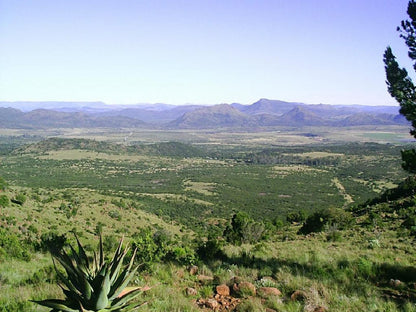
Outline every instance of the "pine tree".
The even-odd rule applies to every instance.
[[[385,70],[386,72],[388,91],[396,100],[400,105],[400,112],[411,124],[412,128],[409,133],[416,138],[416,88],[408,74],[406,69],[400,67],[392,51],[391,47],[387,47],[384,56]],[[397,29],[408,47],[408,55],[412,61],[414,61],[413,69],[416,71],[416,2],[412,0],[408,4],[407,13],[410,19],[402,21],[400,26]],[[402,167],[407,171],[414,174],[416,173],[416,150],[414,149],[402,151]]]

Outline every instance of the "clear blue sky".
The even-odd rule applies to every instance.
[[[37,101],[103,101],[107,103],[152,103],[161,102],[175,104],[195,103],[204,104],[230,103],[235,102],[250,104],[261,98],[266,98],[309,103],[384,105],[397,105],[386,91],[384,68],[382,57],[385,47],[390,44],[402,65],[410,68],[405,47],[396,30],[401,20],[406,18],[407,0],[191,0],[187,1],[147,0],[0,0],[0,101],[32,100]]]

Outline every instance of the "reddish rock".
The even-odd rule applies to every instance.
[[[190,266],[188,270],[191,275],[196,275],[198,272],[198,266],[192,265],[194,266]]]
[[[197,278],[200,283],[203,284],[203,285],[212,283],[214,279],[212,276],[200,275],[198,275]]]
[[[187,296],[193,296],[198,294],[196,293],[198,293],[196,289],[189,287],[187,289],[186,287],[186,292]]]
[[[390,279],[390,286],[391,286],[396,288],[401,286],[402,284],[402,282],[400,280],[396,279]]]
[[[290,297],[292,301],[303,301],[307,299],[307,296],[305,292],[300,290],[296,290],[296,291],[292,293],[291,297]]]
[[[214,299],[209,299],[205,301],[205,306],[210,309],[215,310],[219,307],[219,303]]]
[[[265,298],[272,296],[280,296],[283,294],[277,288],[273,287],[260,287],[257,292],[260,297]]]
[[[328,311],[326,307],[320,306],[319,306],[315,308],[314,311],[315,312],[326,312]]]
[[[221,295],[222,296],[229,296],[230,294],[230,289],[227,285],[223,284],[216,286],[216,290],[217,294]]]

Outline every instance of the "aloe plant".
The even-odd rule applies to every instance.
[[[136,254],[135,250],[128,264],[123,267],[123,261],[129,249],[128,247],[123,248],[123,239],[121,239],[112,259],[109,261],[104,259],[102,239],[100,235],[98,256],[94,251],[94,256],[92,260],[89,259],[85,251],[78,238],[75,235],[78,247],[78,252],[71,245],[69,254],[64,248],[58,251],[51,251],[57,275],[60,282],[59,284],[65,296],[65,299],[50,299],[39,301],[32,301],[38,304],[51,308],[51,312],[80,312],[95,311],[108,312],[112,311],[117,312],[125,312],[132,311],[140,307],[143,303],[132,303],[131,300],[138,296],[141,292],[141,288],[137,287],[127,289],[126,287],[136,272],[138,267],[132,269],[134,259]],[[62,266],[66,273],[66,275],[57,269],[56,261]]]

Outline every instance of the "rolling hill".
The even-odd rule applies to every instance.
[[[95,103],[49,102],[44,103],[45,108],[39,108],[43,104],[39,102],[25,102],[18,103],[0,102],[0,126],[2,128],[24,128],[28,129],[45,128],[95,128],[99,127],[116,128],[122,128],[153,127],[171,129],[196,129],[235,128],[254,129],[259,127],[278,126],[300,127],[305,126],[331,126],[340,127],[370,125],[403,125],[408,123],[400,114],[398,106],[376,106],[308,104],[265,99],[261,99],[250,105],[244,105],[236,103],[207,106],[199,105],[190,105],[176,106],[167,104],[117,105],[108,105],[99,102]],[[16,109],[21,103],[22,110],[34,107],[38,108],[27,111]],[[8,105],[14,106],[6,108],[1,107]]]

